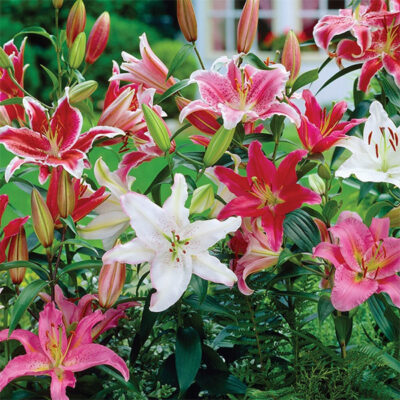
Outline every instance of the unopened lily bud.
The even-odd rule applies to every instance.
[[[71,68],[78,69],[81,64],[83,60],[85,55],[86,43],[86,36],[84,32],[81,32],[76,38],[69,52],[69,64]]]
[[[329,168],[326,164],[320,164],[318,168],[318,174],[322,179],[329,180],[331,177],[331,172]]]
[[[204,110],[199,111],[195,111],[185,116],[186,119],[194,126],[202,132],[209,134],[213,134],[220,128],[221,124],[217,122],[218,115],[212,111]],[[191,101],[183,97],[177,96],[175,99],[177,106],[180,111],[185,107],[191,103]]]
[[[177,0],[177,17],[180,28],[186,40],[190,42],[193,42],[197,40],[197,24],[192,2],[191,0]]]
[[[388,212],[385,217],[388,217],[390,220],[390,227],[393,228],[400,228],[400,206],[397,206]]]
[[[197,188],[193,193],[193,196],[191,201],[190,210],[190,214],[197,213],[201,213],[209,208],[213,205],[214,201],[214,192],[213,188],[211,184],[207,184]]]
[[[52,0],[53,6],[56,9],[60,9],[62,7],[63,3],[64,0]]]
[[[18,234],[12,237],[10,242],[8,254],[8,261],[28,261],[29,257],[26,236],[25,230],[22,225],[19,230]],[[24,279],[26,268],[21,267],[19,268],[13,268],[9,270],[9,272],[12,282],[16,285],[20,285]]]
[[[207,148],[204,156],[203,161],[206,167],[214,165],[222,156],[229,147],[232,141],[235,129],[227,129],[222,126],[215,134],[212,138]]]
[[[112,307],[119,297],[122,291],[125,282],[126,276],[126,264],[117,262],[110,264],[106,264],[102,266],[99,277],[98,289],[99,303],[102,307],[107,308]]]
[[[89,80],[78,84],[69,90],[69,101],[71,104],[78,103],[86,99],[90,96],[97,90],[98,84],[95,80]]]
[[[73,184],[67,172],[63,168],[60,178],[58,182],[57,201],[60,216],[65,219],[69,215],[71,215],[75,208],[75,193]]]
[[[149,107],[143,103],[142,108],[144,116],[148,130],[154,141],[157,145],[163,152],[167,152],[170,149],[171,145],[168,129],[165,123],[159,115],[153,110]]]
[[[238,53],[248,53],[250,50],[256,35],[258,23],[259,4],[259,0],[247,0],[244,6],[239,22],[237,30],[237,49]]]
[[[93,64],[100,56],[103,52],[106,46],[109,37],[110,27],[110,16],[108,12],[103,12],[97,20],[93,26],[89,36],[87,45],[85,62],[89,64]]]
[[[52,245],[54,237],[54,226],[53,219],[46,203],[40,194],[36,189],[33,189],[31,196],[31,207],[32,211],[33,227],[36,234],[41,244],[46,248],[50,247]]]
[[[309,176],[309,184],[311,189],[315,192],[321,195],[325,193],[326,189],[325,181],[319,176],[317,174],[313,174]]]
[[[76,37],[84,30],[86,23],[86,11],[85,6],[82,0],[76,0],[69,13],[66,26],[66,34],[67,44],[68,48],[72,48],[71,47],[75,41]]]
[[[294,32],[291,29],[287,34],[282,53],[281,63],[285,66],[286,70],[290,72],[288,83],[289,86],[292,86],[298,75],[300,70],[301,64],[301,56],[299,43],[297,38]]]
[[[0,47],[0,68],[9,69],[9,68],[13,69],[13,64],[10,59],[6,52],[4,51],[2,47]]]

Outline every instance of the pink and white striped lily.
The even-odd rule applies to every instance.
[[[124,361],[116,353],[104,346],[92,342],[91,328],[105,317],[98,311],[80,320],[75,330],[68,332],[64,324],[61,311],[57,310],[53,303],[48,303],[40,314],[39,319],[39,330],[38,335],[26,330],[20,329],[14,330],[8,338],[8,329],[0,331],[0,341],[11,339],[20,341],[27,353],[16,357],[8,363],[0,374],[0,391],[11,381],[22,376],[30,376],[49,375],[51,379],[50,391],[52,400],[68,400],[66,393],[66,388],[75,386],[76,380],[73,373],[85,370],[94,366],[106,364],[112,366],[120,372],[126,381],[129,379],[129,371]]]
[[[80,135],[83,119],[80,111],[69,104],[68,95],[68,88],[66,94],[61,98],[55,111],[50,118],[43,107],[33,98],[25,97],[23,103],[30,122],[30,128],[16,128],[12,126],[6,126],[0,129],[0,142],[11,152],[17,156],[9,164],[5,173],[5,178],[7,182],[16,170],[25,163],[32,163],[40,165],[39,181],[44,184],[50,172],[49,167],[61,166],[74,177],[80,178],[85,165],[88,166],[87,153],[92,147],[95,140],[101,138],[123,135],[123,131],[117,128],[105,126],[97,126]]]
[[[387,292],[396,306],[400,308],[400,278],[397,274],[400,270],[400,238],[389,237],[389,230],[390,222],[389,218],[374,218],[368,228],[356,213],[348,212],[343,212],[339,217],[337,224],[329,230],[333,238],[334,244],[325,242],[319,244],[314,248],[313,255],[330,261],[336,268],[331,298],[333,306],[340,311],[348,311],[361,304],[375,293]]]
[[[259,70],[248,64],[240,69],[233,60],[228,63],[226,76],[213,69],[209,71],[195,71],[191,76],[191,81],[198,84],[202,99],[192,102],[182,109],[179,118],[181,122],[191,114],[196,112],[208,110],[218,114],[222,113],[225,129],[232,129],[239,123],[253,122],[260,119],[264,120],[276,114],[287,116],[290,120],[298,125],[300,121],[298,113],[289,105],[279,101],[278,97],[283,97],[285,87],[289,74],[282,65],[275,64],[272,70]],[[217,60],[213,65],[219,65]]]

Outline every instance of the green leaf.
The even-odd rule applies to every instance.
[[[59,276],[62,276],[63,274],[72,272],[78,270],[85,269],[98,268],[102,267],[103,263],[102,260],[87,260],[83,261],[80,261],[69,265],[65,267],[61,270],[59,272]]]
[[[310,252],[311,254],[313,248],[320,242],[320,233],[317,226],[310,216],[304,211],[299,209],[298,209],[286,215],[283,225],[285,235],[289,237],[302,251]]]
[[[140,391],[137,385],[133,384],[131,380],[127,381],[122,377],[120,373],[118,373],[115,371],[106,366],[102,365],[98,365],[97,368],[101,370],[107,374],[115,379],[116,379],[120,386],[126,389],[130,392],[134,392],[135,393],[140,394]]]
[[[384,364],[399,374],[400,374],[400,361],[396,359],[387,353],[380,349],[372,345],[363,345],[357,347],[357,350]]]
[[[69,216],[66,218],[60,218],[60,219],[66,226],[70,228],[72,232],[76,235],[78,235],[75,224],[71,215],[67,215]]]
[[[267,66],[258,56],[253,53],[248,53],[243,57],[243,61],[258,68],[258,69],[265,70],[269,70],[272,68],[267,67]]]
[[[193,294],[183,299],[183,302],[197,310],[219,315],[222,315],[230,318],[236,321],[236,317],[232,311],[226,307],[220,305],[214,297],[207,295],[203,302],[200,302],[199,296]]]
[[[61,245],[65,245],[68,244],[77,246],[84,247],[88,248],[92,250],[98,255],[98,252],[96,248],[92,245],[86,241],[82,239],[67,239],[64,241],[59,243],[53,247],[53,252],[55,252]]]
[[[344,314],[338,315],[333,314],[333,316],[335,327],[336,334],[338,342],[342,344],[343,343],[347,346],[350,340],[352,332],[353,322],[353,318],[349,316]]]
[[[53,87],[53,91],[55,91],[58,87],[58,79],[56,75],[50,70],[42,64],[40,65],[48,75],[52,82]]]
[[[208,281],[203,279],[198,276],[193,274],[191,280],[190,284],[192,287],[195,293],[199,298],[201,303],[203,302],[207,294],[208,285]]]
[[[11,262],[7,262],[0,264],[0,271],[5,271],[14,268],[28,268],[35,272],[40,272],[44,274],[48,277],[48,272],[46,269],[39,265],[28,261],[13,261]]]
[[[281,137],[284,127],[284,122],[285,116],[279,115],[274,115],[271,120],[270,125],[271,132],[273,133],[273,137],[276,141]]]
[[[381,85],[385,95],[387,96],[391,103],[400,109],[400,90],[396,84],[392,76],[383,74],[384,73],[380,73],[379,78]]]
[[[330,296],[326,295],[322,295],[319,300],[317,309],[318,311],[318,318],[320,323],[322,324],[327,317],[335,310],[331,302]]]
[[[168,98],[184,88],[189,85],[189,79],[183,79],[172,86],[161,95],[158,99],[157,104],[159,104]]]
[[[368,209],[365,216],[364,221],[367,226],[371,225],[372,218],[376,217],[380,211],[386,207],[388,208],[388,210],[392,208],[392,206],[390,202],[386,201],[381,201],[374,204],[370,207]]]
[[[330,200],[324,205],[322,213],[326,221],[329,222],[332,220],[337,213],[339,211],[340,207],[337,201],[333,200]]]
[[[353,98],[355,107],[362,101],[364,100],[365,94],[363,91],[358,90],[358,86],[359,78],[358,78],[354,81],[353,88]]]
[[[21,35],[32,34],[40,35],[41,36],[45,37],[51,41],[53,46],[56,47],[55,37],[54,36],[49,34],[44,28],[37,26],[31,26],[33,27],[29,27],[25,28],[19,32],[15,35],[14,34],[14,38]]]
[[[193,382],[200,367],[202,355],[201,341],[197,332],[193,327],[183,328],[179,327],[177,333],[176,339],[175,362],[180,392],[184,394]]]
[[[349,73],[361,68],[363,64],[361,63],[353,65],[352,65],[348,67],[341,70],[335,74],[325,82],[317,92],[316,94],[317,94],[323,89],[331,83],[338,79],[339,78]]]
[[[318,70],[318,73],[322,71],[325,67],[327,65],[333,60],[333,58],[328,56],[326,59],[321,65]]]
[[[189,43],[191,44],[185,44],[177,53],[171,63],[171,66],[168,72],[167,76],[165,80],[166,81],[182,66],[186,59],[191,53],[194,47],[193,44]]]
[[[314,302],[318,302],[319,300],[319,296],[315,294],[297,291],[282,291],[274,289],[271,289],[270,294],[276,296],[284,296],[300,298],[305,300],[309,300]]]
[[[318,68],[311,70],[304,73],[299,76],[294,83],[291,92],[291,94],[298,90],[299,89],[317,80],[319,76],[318,72],[319,72]]]
[[[210,395],[215,396],[228,394],[245,394],[246,392],[247,386],[242,382],[234,376],[224,371],[206,369],[208,370],[200,370],[196,380],[202,389],[207,391]]]
[[[17,104],[22,105],[23,103],[23,98],[21,97],[15,97],[11,98],[4,100],[0,102],[0,106],[8,105],[12,105]]]
[[[8,336],[10,336],[13,331],[16,327],[24,313],[40,291],[49,284],[47,281],[37,280],[32,282],[22,290],[15,303],[12,309]]]

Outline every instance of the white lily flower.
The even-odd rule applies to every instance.
[[[363,133],[363,139],[352,137],[346,138],[337,143],[338,145],[346,148],[352,152],[352,156],[342,164],[336,172],[336,176],[346,178],[353,174],[360,180],[364,182],[385,182],[394,184],[400,188],[400,129],[395,126],[382,106],[378,101],[374,101],[370,107],[370,116],[366,121]]]
[[[215,219],[189,222],[189,209],[184,206],[188,196],[186,180],[182,174],[176,174],[170,197],[166,200],[162,208],[152,202],[144,195],[131,192],[121,197],[121,203],[125,212],[130,218],[131,227],[135,230],[137,237],[128,243],[117,246],[105,253],[102,261],[107,264],[115,261],[133,264],[149,262],[152,287],[158,291],[151,298],[150,310],[154,312],[161,312],[177,302],[185,291],[190,281],[192,273],[202,278],[231,287],[237,280],[236,275],[216,258],[209,254],[208,249],[228,234],[239,229],[241,222],[241,217],[231,217],[224,221],[219,221]]]
[[[136,178],[129,176],[126,183],[123,182],[116,172],[110,172],[110,169],[100,157],[96,162],[94,169],[95,177],[100,186],[105,186],[111,193],[108,199],[93,211],[98,214],[86,227],[79,226],[78,231],[81,237],[85,239],[101,239],[106,250],[112,249],[117,239],[129,226],[129,218],[123,211],[120,200],[121,196],[129,192],[131,186]]]

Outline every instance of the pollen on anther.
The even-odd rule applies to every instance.
[[[378,144],[375,144],[375,147],[376,157],[379,158],[379,151]]]
[[[372,136],[373,132],[372,131],[369,133],[368,140],[368,145],[372,144],[371,143]]]

